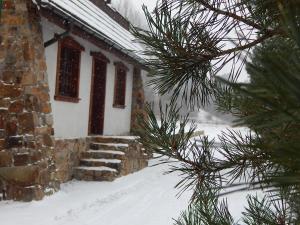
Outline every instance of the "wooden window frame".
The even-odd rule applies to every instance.
[[[81,100],[79,97],[80,76],[81,64],[81,52],[86,50],[83,46],[82,46],[70,36],[68,36],[58,41],[57,61],[56,83],[54,99],[58,101],[61,101],[73,103],[77,103]],[[75,97],[64,96],[59,93],[59,84],[60,76],[61,56],[61,51],[64,46],[71,48],[80,52],[79,56],[78,69],[78,81],[76,85],[76,88],[77,96]]]
[[[114,90],[113,107],[116,108],[124,109],[126,106],[126,95],[127,77],[127,73],[129,70],[129,68],[122,62],[116,62],[114,63],[115,67],[115,77]],[[122,105],[116,103],[117,97],[117,85],[118,79],[117,81],[118,71],[120,69],[126,70],[125,71],[125,77],[124,88],[124,92],[122,93],[124,97],[124,104]]]

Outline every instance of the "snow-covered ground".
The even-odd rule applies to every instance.
[[[179,200],[175,195],[179,192],[174,187],[179,178],[175,174],[171,175],[162,175],[167,168],[166,166],[156,166],[147,168],[137,173],[124,177],[120,178],[113,182],[83,182],[75,181],[62,185],[61,191],[39,202],[24,203],[10,202],[0,202],[0,212],[1,224],[10,225],[142,225],[165,225],[172,224],[172,218],[178,216],[181,210],[187,208],[189,197],[189,193],[184,194]],[[155,163],[155,159],[151,163]]]
[[[172,174],[164,175],[163,173],[169,169],[167,164],[147,168],[139,172],[118,179],[113,182],[85,182],[73,181],[62,185],[59,192],[38,202],[23,203],[17,202],[0,202],[0,220],[2,225],[169,225],[173,224],[173,218],[178,218],[181,211],[187,208],[191,192],[186,192],[178,198],[177,193],[180,191],[173,188],[180,179],[179,174]],[[238,218],[245,202],[246,193],[230,195],[228,201],[233,215]],[[198,128],[204,130],[206,135],[214,137],[223,130],[230,128],[226,125],[209,125],[201,124]],[[156,164],[157,160],[155,159],[150,161],[150,165]]]

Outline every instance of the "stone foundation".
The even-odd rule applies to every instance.
[[[122,168],[120,172],[120,174],[121,176],[128,175],[128,174],[136,172],[148,166],[148,162],[150,155],[147,154],[140,143],[136,140],[137,141],[132,141],[128,142],[129,146],[127,150],[125,152],[125,158],[123,162],[122,163]]]
[[[138,171],[148,166],[148,160],[150,156],[145,151],[140,143],[136,140],[127,140],[115,138],[106,138],[98,137],[94,138],[86,137],[88,138],[72,139],[63,139],[55,141],[55,154],[56,174],[56,178],[60,183],[64,183],[69,181],[79,176],[75,176],[76,168],[82,166],[82,161],[86,154],[88,150],[95,149],[96,144],[107,143],[124,143],[128,144],[128,147],[121,149],[125,154],[121,156],[121,164],[116,168],[111,168],[119,170],[117,174],[107,174],[112,176],[108,180],[112,180],[119,176],[124,176]],[[119,148],[117,147],[113,148],[108,148],[107,150],[119,151]],[[99,149],[106,150],[107,146],[104,145],[99,147]],[[106,180],[101,175],[98,180]],[[100,158],[104,159],[106,158],[105,154]],[[85,171],[85,173],[91,173],[94,171]],[[87,157],[92,159],[92,156]],[[88,180],[94,180],[92,179],[85,179]],[[104,166],[110,166],[106,165],[101,165]]]
[[[149,156],[142,147],[142,143],[139,143],[138,138],[134,137],[121,137],[101,136],[96,137],[92,137],[90,143],[90,147],[88,151],[82,154],[79,167],[75,168],[75,178],[79,180],[92,181],[112,181],[118,177],[127,175],[138,171],[148,166],[148,162]]]
[[[90,144],[89,138],[83,138],[79,139],[72,139],[56,140],[55,143],[55,152],[56,174],[56,179],[62,183],[69,181],[73,179],[74,169],[74,168],[79,166],[80,161],[82,153],[86,151],[89,147],[89,142]]]

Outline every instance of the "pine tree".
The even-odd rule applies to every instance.
[[[218,197],[231,193],[233,187],[235,192],[256,189],[269,192],[262,200],[255,196],[248,196],[248,205],[244,210],[242,222],[246,224],[300,224],[300,218],[300,119],[300,3],[296,0],[180,0],[166,0],[151,14],[144,8],[150,30],[133,29],[134,34],[147,46],[145,54],[149,56],[147,63],[150,70],[151,83],[161,95],[172,92],[173,100],[169,106],[162,107],[159,121],[149,106],[147,120],[141,119],[138,132],[147,148],[181,162],[170,168],[170,172],[179,171],[187,176],[176,186],[184,190],[193,187],[194,191],[190,208],[177,220],[176,225],[229,224],[239,224],[231,216],[226,201],[220,201]],[[182,102],[192,108],[206,105],[212,98],[221,111],[233,113],[238,119],[235,123],[251,128],[247,135],[232,131],[220,135],[221,146],[216,147],[214,141],[204,137],[194,138],[195,126],[187,127],[188,117],[181,117],[175,103],[177,98],[182,98]],[[237,80],[245,63],[251,82],[238,84]],[[229,80],[224,80],[218,76],[221,69],[228,64],[232,65]]]

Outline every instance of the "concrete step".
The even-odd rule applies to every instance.
[[[126,148],[127,150],[129,146],[128,144],[120,143],[100,143],[92,142],[90,145],[90,149],[95,150],[113,150],[126,151]]]
[[[139,146],[139,138],[132,136],[92,136],[91,138],[90,149],[82,154],[82,158],[80,161],[80,167],[77,167],[74,172],[75,173],[74,178],[79,180],[94,181],[112,181],[117,177],[121,175],[128,174],[128,168],[122,168],[125,164],[121,162],[127,158],[125,157],[130,157],[129,146],[134,148]],[[146,152],[142,151],[145,155],[141,156],[146,158]]]
[[[109,150],[90,150],[88,151],[83,153],[83,158],[103,159],[118,159],[120,160],[125,159],[125,153],[121,151]]]
[[[80,164],[81,166],[90,167],[107,167],[115,169],[120,172],[122,160],[116,159],[99,159],[91,158],[87,158],[85,159],[81,159]]]
[[[91,181],[113,181],[118,175],[118,171],[115,169],[107,167],[88,167],[83,166],[75,168],[74,174],[74,178],[78,180]]]
[[[91,138],[92,142],[105,143],[122,143],[129,144],[138,141],[140,138],[136,136],[95,136]]]

